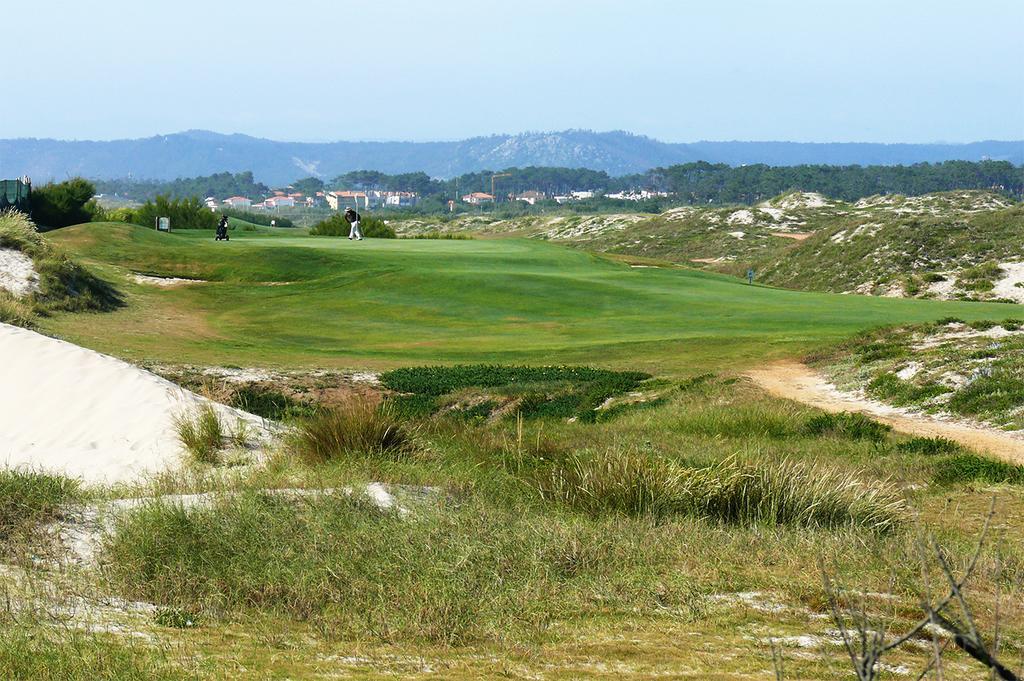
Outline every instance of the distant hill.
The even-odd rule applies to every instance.
[[[49,139],[0,139],[0,177],[32,176],[36,181],[80,175],[96,179],[134,178],[165,180],[224,172],[253,171],[257,181],[278,186],[309,175],[327,179],[352,170],[376,170],[388,173],[424,171],[432,176],[446,178],[469,172],[510,167],[541,166],[581,167],[604,171],[616,176],[645,171],[651,168],[700,160],[735,165],[762,163],[772,165],[829,164],[893,165],[950,160],[1005,160],[1024,165],[1024,141],[988,141],[965,144],[922,144],[729,142],[666,143],[625,132],[572,131],[499,135],[446,142],[355,142],[303,143],[274,141],[237,134],[225,135],[202,130],[139,139],[106,141],[65,141]]]

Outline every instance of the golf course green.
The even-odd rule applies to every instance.
[[[237,365],[382,367],[437,362],[579,363],[653,370],[661,374],[684,374],[706,369],[748,366],[817,349],[871,327],[955,317],[1001,319],[1011,315],[1006,305],[910,300],[801,292],[750,285],[732,278],[694,270],[641,268],[537,240],[509,239],[444,240],[375,239],[353,242],[343,238],[313,237],[287,230],[235,232],[229,242],[214,242],[212,232],[188,231],[166,234],[120,223],[93,223],[60,230],[49,237],[125,292],[126,306],[111,313],[54,315],[43,322],[46,330],[88,347],[135,360]],[[164,287],[136,281],[133,274],[203,280]]]

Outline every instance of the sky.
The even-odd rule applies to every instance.
[[[491,0],[294,0],[290,2],[241,1],[36,0],[5,9],[0,138],[117,139],[202,129],[292,141],[377,140],[449,140],[489,134],[569,129],[624,130],[667,141],[742,140],[921,142],[1024,139],[1024,1],[1020,0],[747,0]]]

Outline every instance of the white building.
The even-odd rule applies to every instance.
[[[235,196],[224,200],[223,203],[224,204],[231,208],[242,209],[249,209],[252,205],[252,201],[245,197]]]
[[[494,196],[481,192],[473,192],[473,193],[462,196],[462,201],[474,205],[494,202]]]

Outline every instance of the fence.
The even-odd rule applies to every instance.
[[[31,184],[20,180],[0,180],[0,210],[12,208],[26,212],[30,209]]]

